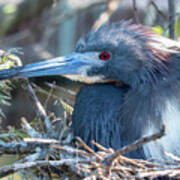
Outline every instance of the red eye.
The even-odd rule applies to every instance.
[[[99,56],[100,59],[105,61],[109,60],[111,56],[109,52],[105,51],[103,52],[101,52]]]

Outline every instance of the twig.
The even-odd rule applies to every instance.
[[[33,138],[37,138],[38,137],[39,138],[43,136],[38,132],[34,130],[36,129],[33,129],[29,123],[27,122],[25,118],[22,118],[21,120],[22,124],[21,122],[22,127],[26,130],[26,132],[29,136]]]
[[[146,136],[138,140],[131,144],[124,147],[119,150],[118,150],[114,153],[108,156],[103,160],[103,164],[106,165],[110,166],[112,163],[119,155],[126,154],[134,150],[151,141],[153,141],[160,138],[165,135],[165,129],[164,124],[160,132],[157,133],[149,136]]]
[[[73,106],[74,104],[74,102],[75,92],[70,90],[70,91],[67,89],[56,85],[54,86],[52,86],[60,91],[60,92],[65,93],[66,93],[67,97],[58,97],[58,95],[54,94],[56,93],[51,94],[51,98],[55,99],[56,101],[57,99],[65,101],[68,105]],[[34,87],[37,93],[37,91],[43,94],[48,96],[49,94],[48,92],[36,84],[33,84],[33,89]],[[51,87],[52,84],[48,83],[44,83],[46,84],[50,84],[51,85],[47,87]],[[52,125],[54,121],[55,120],[53,120]],[[74,95],[71,94],[73,93]]]
[[[55,88],[63,92],[67,93],[72,96],[75,96],[77,93],[75,91],[68,89],[64,87],[58,86],[58,85],[46,82],[45,84],[50,87],[53,88]]]
[[[165,14],[159,9],[157,5],[154,1],[155,0],[151,0],[149,4],[153,6],[159,15],[165,20],[167,20],[167,18]]]
[[[35,168],[40,167],[54,166],[56,167],[65,165],[68,166],[72,166],[73,164],[89,162],[89,160],[73,159],[62,159],[64,160],[54,161],[46,161],[48,160],[37,161],[21,163],[15,163],[12,165],[5,166],[1,168],[0,169],[0,176],[1,178],[8,175],[18,171],[23,170],[30,168],[37,167]],[[76,167],[72,168],[72,169],[76,169],[74,168]],[[77,171],[76,174],[78,173]]]
[[[100,156],[96,153],[92,150],[94,149],[92,149],[87,145],[85,144],[81,138],[77,137],[76,138],[80,143],[84,149],[85,149],[95,156],[100,160],[102,160],[101,156]]]
[[[76,148],[76,149],[73,148],[69,146],[64,146],[56,145],[52,145],[51,147],[60,151],[68,151],[66,152],[71,153],[77,155],[82,155],[87,157],[91,157],[92,155],[91,154],[87,152]]]
[[[6,139],[15,139],[20,138],[20,136],[16,134],[12,133],[3,133],[5,134],[0,134],[0,139],[3,139],[1,140]]]
[[[93,139],[91,143],[96,146],[99,150],[109,153],[111,152],[112,154],[112,150],[106,148],[100,144],[96,142],[95,142]]]
[[[28,154],[36,152],[36,148],[39,147],[44,147],[44,143],[24,142],[25,141],[15,142],[11,142],[7,143],[7,142],[0,141],[0,152],[4,154],[25,154],[30,153]]]
[[[19,163],[25,162],[29,162],[38,160],[43,158],[44,159],[45,158],[44,151],[45,153],[44,149],[42,152],[42,148],[36,148],[36,152],[31,154],[28,153],[25,157],[24,155],[22,159],[20,159]]]
[[[132,0],[133,2],[133,8],[134,12],[135,22],[138,24],[140,24],[140,20],[138,15],[138,11],[137,7],[136,0]]]
[[[25,79],[24,82],[26,86],[29,93],[29,94],[34,106],[36,107],[34,108],[36,113],[37,113],[38,116],[42,117],[42,118],[44,122],[45,129],[48,135],[51,135],[51,137],[55,136],[56,132],[55,134],[54,129],[48,117],[44,108],[38,99],[32,87],[27,79]]]
[[[153,172],[153,170],[149,172],[141,172],[134,176],[136,177],[133,178],[137,178],[139,179],[147,177],[153,177],[153,178],[157,177],[161,177],[166,176],[168,175],[170,178],[171,174],[175,173],[174,174],[172,177],[174,177],[179,174],[180,174],[180,170],[178,169],[173,169],[173,171],[170,167],[169,169],[165,170],[167,169],[158,170],[154,170]]]
[[[35,92],[39,92],[47,96],[48,96],[48,92],[36,84],[32,84],[33,88],[35,88]],[[53,93],[51,97],[55,99],[61,98],[57,96],[59,95],[54,94]]]
[[[50,144],[58,144],[61,143],[57,140],[55,139],[49,139],[35,138],[24,138],[24,142],[28,142],[29,144],[29,142],[34,143]]]
[[[173,0],[168,0],[169,14],[169,36],[171,39],[175,39],[175,32],[174,28],[175,22],[175,1]]]
[[[108,22],[108,21],[113,13],[117,10],[119,2],[116,0],[108,0],[107,7],[107,9],[102,13],[101,13],[99,17],[94,24],[92,28],[93,29],[97,30],[97,29],[105,23]]]
[[[52,96],[54,89],[54,87],[52,86],[49,91],[46,99],[44,105],[44,109],[47,110],[48,103],[50,100]],[[52,83],[55,85],[55,82]]]
[[[176,156],[171,153],[165,152],[165,155],[171,158],[172,160],[180,162],[180,158]]]

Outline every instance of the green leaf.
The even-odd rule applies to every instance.
[[[61,103],[65,111],[70,113],[71,115],[73,111],[73,107],[72,107],[64,101],[62,100],[60,100]]]
[[[176,20],[175,23],[175,33],[179,40],[180,36],[180,15],[179,15]]]
[[[0,70],[7,69],[21,65],[21,61],[19,57],[16,55],[21,54],[22,54],[20,48],[12,48],[6,51],[0,49]],[[0,82],[0,106],[1,104],[6,105],[10,105],[9,101],[10,97],[10,92],[12,88],[13,84],[13,83],[10,82],[12,81],[7,80],[1,81]],[[0,115],[3,116],[3,114],[1,108],[0,109]]]
[[[3,8],[3,12],[6,14],[12,14],[16,12],[17,10],[17,9],[16,5],[12,4],[8,3],[10,4],[5,5]]]
[[[164,31],[162,27],[160,26],[154,26],[156,27],[152,27],[152,30],[156,33],[160,35],[162,35]]]
[[[8,133],[11,133],[17,136],[24,137],[22,138],[30,137],[25,133],[24,133],[22,129],[17,129],[19,130],[15,129],[16,128],[12,126],[8,126],[8,131],[9,129]]]

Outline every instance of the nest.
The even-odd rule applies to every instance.
[[[92,142],[99,150],[96,152],[84,143],[81,139],[77,137],[75,142],[70,130],[70,115],[60,119],[59,124],[60,129],[57,132],[56,126],[57,118],[53,117],[54,121],[51,121],[47,115],[45,110],[39,101],[30,83],[24,79],[23,83],[29,94],[38,116],[41,117],[39,125],[36,124],[32,126],[24,118],[22,121],[23,133],[27,135],[24,137],[18,134],[8,133],[0,135],[0,150],[2,154],[15,154],[19,155],[19,160],[13,164],[0,168],[0,178],[15,172],[25,175],[22,177],[27,178],[37,177],[64,179],[143,179],[148,178],[152,179],[158,177],[180,178],[180,160],[179,158],[167,153],[166,154],[173,161],[163,161],[152,159],[148,160],[134,159],[128,158],[124,155],[140,147],[144,144],[162,137],[165,133],[165,127],[162,127],[161,131],[153,135],[144,137],[127,146],[124,147],[116,151],[110,148],[106,148],[92,140]],[[70,114],[71,108],[63,101],[63,105],[68,113]],[[44,131],[40,130],[42,125]]]
[[[17,154],[19,159],[13,164],[6,166],[0,168],[0,177],[4,177],[15,172],[17,172],[23,175],[23,179],[28,179],[32,177],[50,179],[48,178],[67,179],[140,179],[144,179],[148,178],[151,179],[159,177],[180,178],[180,158],[168,153],[164,154],[172,161],[163,161],[155,159],[144,160],[138,159],[132,159],[125,156],[128,153],[140,147],[144,144],[162,137],[165,133],[165,127],[162,127],[161,131],[149,136],[144,137],[127,146],[115,151],[110,148],[106,148],[94,141],[91,142],[97,147],[98,151],[96,152],[84,143],[78,136],[74,142],[74,138],[70,132],[71,116],[72,108],[65,100],[61,99],[61,102],[66,112],[64,117],[58,118],[53,115],[49,116],[35,94],[34,90],[28,80],[22,80],[23,87],[25,88],[31,99],[36,113],[39,118],[36,119],[34,123],[28,123],[23,117],[22,122],[22,129],[19,131],[10,129],[9,133],[0,134],[0,150],[1,154]],[[47,95],[48,99],[54,95],[51,90]],[[38,88],[41,93],[46,93],[42,89]],[[54,85],[50,84],[51,88],[54,88]]]

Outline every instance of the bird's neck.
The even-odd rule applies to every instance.
[[[145,84],[140,86],[135,89],[131,89],[126,94],[124,99],[124,103],[121,109],[121,124],[123,127],[122,135],[127,138],[123,140],[124,144],[125,145],[129,144],[145,135],[150,135],[158,132],[164,124],[166,129],[167,135],[159,140],[153,143],[149,143],[143,147],[146,157],[160,158],[164,158],[164,154],[161,152],[165,151],[176,154],[177,147],[174,146],[174,144],[179,144],[180,137],[177,132],[180,131],[180,105],[177,103],[180,98],[180,84],[177,79],[171,80],[165,79],[162,81],[155,85]],[[126,122],[130,124],[129,126],[126,126]],[[156,147],[159,146],[159,148]]]
[[[106,147],[111,147],[114,149],[119,149],[121,146],[121,141],[119,117],[119,111],[120,107],[123,102],[123,97],[126,89],[120,87],[113,84],[95,84],[93,85],[89,85],[82,88],[81,89],[77,96],[73,114],[72,119],[72,130],[75,136],[80,136],[90,147],[94,148],[91,143],[93,139],[97,142]]]

